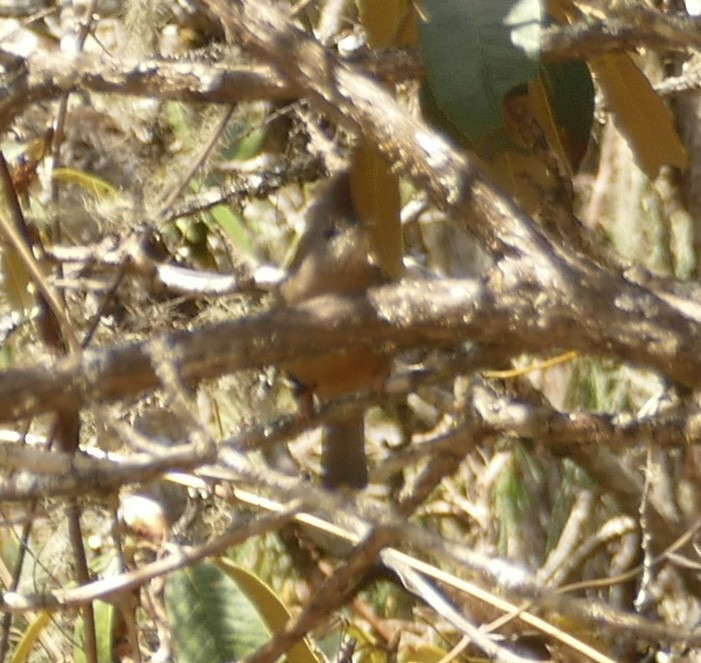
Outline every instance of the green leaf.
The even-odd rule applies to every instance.
[[[590,72],[586,63],[580,59],[552,62],[545,62],[541,66],[538,80],[531,83],[529,88],[536,117],[546,136],[549,144],[569,166],[572,172],[576,170],[587,148],[594,116],[595,90]],[[542,100],[539,91],[543,93]]]
[[[269,640],[270,634],[258,612],[246,593],[234,580],[210,563],[201,563],[170,576],[165,587],[165,601],[173,633],[179,663],[216,663],[246,658]]]
[[[236,246],[247,254],[254,256],[255,250],[249,232],[238,213],[229,205],[215,205],[208,213],[215,223],[216,222]]]
[[[107,663],[114,660],[113,655],[113,633],[117,610],[114,605],[101,601],[94,601],[93,606],[93,614],[94,614],[99,663]],[[78,663],[86,663],[87,659],[85,653],[85,633],[84,620],[81,615],[75,622],[75,639],[74,660]]]
[[[218,558],[213,561],[216,566],[234,580],[254,605],[270,631],[274,633],[281,631],[291,616],[286,606],[272,588],[262,581],[259,577],[227,558]],[[287,654],[287,663],[320,663],[319,659],[313,652],[304,639],[292,647]]]
[[[595,101],[595,90],[591,75],[585,62],[581,60],[565,60],[561,61],[543,63],[540,72],[540,76],[548,90],[552,101],[553,112],[558,126],[567,128],[570,132],[588,139],[592,127]]]
[[[503,98],[512,88],[535,78],[538,74],[539,65],[540,33],[546,19],[542,0],[422,0],[427,19],[419,24],[420,45],[427,74],[427,83],[434,101],[442,113],[467,142],[473,145],[481,143],[501,127]]]

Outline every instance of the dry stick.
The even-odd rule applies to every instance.
[[[245,663],[272,663],[288,651],[332,611],[341,607],[372,565],[376,563],[383,549],[389,548],[401,533],[390,527],[378,526],[354,550],[348,561],[318,588],[313,598],[297,618],[290,619],[284,628],[254,654],[246,659]],[[444,477],[454,472],[461,461],[461,456],[455,452],[438,456],[431,461],[416,482],[413,492],[401,501],[396,510],[396,515],[408,518],[423,502]],[[561,632],[555,633],[551,630],[547,632],[564,641],[571,647],[580,650],[586,649],[598,661],[609,660],[591,648],[587,648],[575,638]],[[498,660],[522,660],[506,650],[486,640],[480,640],[481,646]],[[423,592],[429,588],[424,579],[423,591],[419,591],[399,573],[400,577],[408,590],[423,598]],[[544,630],[551,625],[538,620],[537,625]],[[396,569],[387,557],[387,568]]]
[[[238,67],[220,63],[191,61],[133,60],[121,61],[91,53],[36,53],[26,60],[14,55],[3,73],[2,66],[5,54],[0,50],[0,82],[5,87],[0,89],[0,129],[6,129],[14,118],[32,103],[54,99],[75,89],[83,89],[98,93],[126,95],[156,96],[162,100],[178,100],[183,102],[232,103],[249,101],[290,99],[296,95],[296,91],[282,84],[269,68],[248,65]]]
[[[641,617],[609,608],[601,603],[560,595],[561,590],[549,590],[527,573],[508,562],[471,552],[461,542],[451,542],[397,519],[385,510],[379,514],[360,497],[353,505],[353,510],[360,509],[364,518],[380,529],[389,523],[401,532],[402,542],[435,557],[445,559],[461,568],[474,572],[490,587],[499,587],[509,595],[527,597],[529,605],[535,602],[542,605],[555,614],[563,614],[592,628],[606,626],[621,634],[638,640],[680,642],[696,644],[701,640],[701,636],[684,628],[668,627]],[[382,559],[390,568],[395,557],[423,575],[449,585],[503,611],[520,615],[519,619],[572,646],[577,646],[576,640],[534,616],[521,612],[513,603],[502,600],[476,585],[391,548],[382,552]],[[351,517],[351,510],[334,495],[336,504],[330,504],[332,496],[322,496],[323,491],[309,487],[314,495],[305,494],[306,500]],[[236,495],[243,503],[277,511],[272,503],[256,496],[251,499],[244,498],[241,490],[236,490]],[[333,535],[351,543],[358,543],[358,536],[337,527],[331,528],[326,523],[322,531],[336,530]],[[210,479],[229,481],[239,474],[223,471],[219,467],[210,474]],[[303,514],[299,521],[315,527],[320,527],[319,519]],[[676,543],[677,548],[690,539],[688,531],[683,540]],[[228,466],[236,465],[236,461],[223,459]]]
[[[4,155],[0,150],[0,181],[2,182],[8,209],[13,217],[11,223],[0,215],[0,223],[7,239],[26,267],[39,294],[39,300],[45,320],[52,320],[51,324],[42,326],[44,331],[53,330],[57,333],[59,328],[72,351],[78,349],[78,342],[72,327],[66,315],[64,306],[58,294],[52,289],[30,249],[31,244],[24,217]],[[12,583],[7,589],[15,591],[19,583],[26,553],[29,549],[29,539],[32,528],[32,516],[37,508],[38,500],[31,500],[27,507],[27,519],[19,536],[19,553],[13,571]],[[12,622],[12,613],[6,613],[2,622],[2,635],[0,639],[0,661],[4,661],[9,649],[9,639]],[[57,419],[51,434],[52,440],[60,423]]]
[[[197,172],[207,159],[219,139],[223,134],[225,129],[233,114],[235,106],[231,106],[226,111],[215,129],[198,156],[185,174],[172,189],[163,196],[161,203],[161,209],[158,215],[161,218],[165,218],[169,213],[173,205],[177,199],[183,192]]]
[[[3,187],[5,200],[12,217],[12,222],[7,221],[4,216],[0,214],[0,224],[5,238],[22,261],[30,275],[33,283],[40,295],[40,304],[49,310],[45,315],[51,314],[56,320],[63,336],[72,352],[78,351],[80,346],[60,296],[51,286],[31,250],[30,240],[26,228],[26,222],[13,184],[12,179],[4,154],[0,150],[0,181]]]
[[[54,126],[54,139],[52,143],[52,157],[49,170],[50,175],[49,188],[53,211],[53,232],[55,241],[60,241],[62,231],[58,212],[59,200],[59,189],[53,174],[61,163],[61,150],[68,107],[69,92],[62,96],[59,103]],[[76,581],[81,585],[90,582],[90,577],[80,521],[81,511],[77,499],[72,499],[67,504],[66,513],[70,543],[74,557]],[[55,432],[61,451],[72,453],[77,452],[80,441],[81,420],[79,410],[71,408],[65,409],[56,410]],[[82,607],[84,642],[83,650],[87,663],[97,663],[98,658],[96,625],[93,607],[91,603]],[[74,345],[75,336],[69,323],[69,335],[52,324],[45,325],[42,330],[44,342],[59,351],[68,349],[71,355],[80,350]],[[98,0],[89,0],[86,9],[86,19],[80,23],[76,49],[81,52],[92,26],[93,15]],[[63,275],[62,266],[59,266],[59,275]]]
[[[698,643],[699,636],[685,629],[662,627],[646,619],[625,614],[598,603],[563,597],[550,593],[526,574],[504,561],[472,553],[461,544],[448,542],[401,520],[361,498],[349,509],[340,498],[309,486],[300,486],[298,480],[267,471],[263,475],[247,465],[244,457],[219,448],[219,465],[213,459],[206,463],[209,467],[204,474],[215,481],[235,481],[280,491],[288,502],[300,498],[302,505],[321,505],[326,510],[344,514],[355,523],[360,516],[379,528],[387,529],[387,524],[402,532],[402,540],[420,550],[476,573],[492,586],[501,587],[508,593],[541,601],[553,611],[567,615],[591,625],[602,624],[619,625],[620,632],[639,639]],[[6,594],[2,610],[35,610],[41,607],[56,609],[62,606],[74,606],[137,584],[151,578],[174,570],[173,562],[179,569],[178,560],[164,561],[165,567],[159,563],[145,567],[134,573],[95,582],[89,586],[51,592],[40,597],[24,597]],[[278,512],[282,509],[271,507],[271,502],[257,496],[246,500],[241,497],[242,491],[236,489],[237,498],[248,504]],[[433,575],[438,571],[427,565],[416,562],[418,570],[443,581],[447,574]],[[244,540],[240,538],[218,542],[217,549],[221,550]],[[213,548],[198,551],[199,557],[217,553]],[[315,518],[301,514],[300,521],[312,525]],[[348,540],[357,541],[357,535]],[[254,532],[248,531],[246,536],[251,536]]]
[[[545,587],[530,574],[512,563],[475,552],[464,546],[464,542],[450,541],[405,521],[402,517],[394,518],[394,512],[380,511],[360,496],[351,507],[343,504],[343,499],[312,487],[305,487],[303,498],[306,504],[311,503],[351,518],[355,522],[359,515],[378,529],[383,529],[389,534],[392,527],[401,533],[402,542],[416,549],[477,575],[491,587],[498,587],[508,595],[521,597],[536,602],[552,613],[565,615],[592,628],[605,626],[620,634],[639,641],[660,642],[682,642],[688,645],[697,645],[701,640],[701,633],[684,628],[664,625],[646,618],[610,607],[599,602],[562,595],[563,588],[552,590]],[[444,582],[506,612],[518,610],[511,602],[498,606],[499,599],[492,594],[454,575],[392,549],[381,553],[383,560],[399,555],[403,562],[428,577]],[[225,464],[206,472],[211,480],[230,481],[241,477],[239,471],[225,471],[223,467],[239,467],[241,463],[224,451],[219,459]],[[280,478],[274,481],[287,499],[299,493],[300,485],[293,480]],[[242,491],[236,490],[237,498],[246,503],[277,511],[270,501],[258,497],[243,499]],[[562,640],[562,633],[525,613],[522,620],[532,625],[539,621],[538,628]],[[359,537],[340,528],[325,525],[322,531],[335,530],[335,535],[351,543],[358,542]],[[269,486],[270,475],[256,477],[244,471],[255,486]],[[319,528],[318,519],[303,513],[299,521]],[[684,532],[684,538],[674,543],[676,549],[688,542],[694,533]]]
[[[360,543],[356,546],[346,563],[317,588],[312,599],[308,601],[303,610],[297,617],[291,618],[279,632],[267,643],[252,655],[245,659],[243,663],[272,663],[289,650],[322,620],[343,604],[359,581],[364,577],[368,570],[376,561],[382,549],[390,545],[399,533],[379,528],[374,530]]]
[[[127,269],[126,264],[122,263],[119,267],[111,285],[103,297],[99,307],[88,324],[88,328],[83,339],[81,346],[86,347],[90,345],[109,304],[112,302],[127,273]]]
[[[532,312],[538,293],[520,280],[507,284],[496,280],[498,269],[493,278],[404,282],[371,289],[364,295],[353,297],[324,296],[301,305],[160,336],[169,344],[185,379],[195,381],[244,369],[283,363],[337,348],[352,349],[386,344],[397,350],[413,347],[446,348],[468,341],[491,347],[491,360],[506,360],[522,352],[541,353],[552,347],[573,347],[582,352],[606,356],[623,361],[635,350],[638,365],[654,366],[666,357],[666,375],[685,377],[681,381],[690,386],[701,386],[701,355],[696,351],[677,357],[674,349],[690,349],[694,342],[701,347],[701,325],[657,301],[649,316],[633,311],[606,326],[603,321],[581,319],[574,311],[567,315],[558,304],[552,314]],[[0,420],[12,420],[63,407],[81,408],[90,403],[111,401],[158,387],[158,380],[148,358],[148,340],[82,352],[79,358],[68,358],[45,364],[7,370],[0,374]],[[631,287],[621,280],[623,292],[619,300],[621,307],[638,303],[628,299]],[[660,343],[643,334],[656,330]],[[630,344],[622,357],[617,343]],[[625,318],[631,329],[618,329]],[[646,303],[652,305],[653,295],[645,293]],[[600,310],[608,307],[605,298],[599,304]],[[651,322],[653,317],[664,317],[663,321]],[[638,331],[643,337],[632,340]],[[687,376],[689,367],[697,371]]]

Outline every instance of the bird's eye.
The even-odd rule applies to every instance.
[[[340,229],[335,225],[330,225],[322,231],[322,237],[326,240],[330,240],[340,234]]]

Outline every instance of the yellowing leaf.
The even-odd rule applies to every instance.
[[[656,177],[661,166],[666,165],[675,166],[683,170],[688,167],[688,155],[675,129],[672,114],[644,75],[626,54],[608,54],[603,56],[592,58],[589,63],[604,93],[606,101],[619,129],[631,146],[643,171],[652,179]]]
[[[555,119],[547,92],[540,78],[529,83],[529,95],[531,107],[534,115],[543,131],[548,143],[557,155],[560,161],[567,169],[567,174],[570,179],[573,176],[572,167],[568,153],[563,141]]]
[[[67,182],[77,185],[99,198],[103,198],[116,195],[117,191],[109,182],[93,174],[71,168],[58,168],[53,171],[53,178],[58,181]]]
[[[14,248],[7,246],[0,255],[0,271],[3,281],[3,289],[8,302],[13,310],[26,313],[30,310],[35,303],[34,298],[29,289],[31,277],[28,269]]]
[[[432,644],[423,643],[415,645],[411,644],[401,648],[398,652],[398,659],[400,663],[438,663],[443,660],[447,656],[449,652]],[[459,661],[459,656],[455,658]]]
[[[382,268],[392,279],[400,279],[403,273],[403,242],[400,216],[401,208],[398,179],[391,171],[387,164],[375,149],[364,141],[360,141],[353,155],[350,174],[351,192],[354,205],[361,217],[371,228],[375,246]]]
[[[17,645],[11,659],[11,663],[24,663],[29,660],[32,652],[37,647],[40,636],[44,629],[51,624],[51,614],[47,611],[41,611],[34,619],[24,632],[19,643]]]
[[[561,23],[567,23],[574,18],[581,15],[580,10],[572,5],[572,3],[567,0],[548,0],[548,13]]]
[[[381,266],[390,278],[399,279],[403,273],[403,243],[400,216],[401,209],[398,179],[374,147],[361,139],[353,155],[350,174],[351,193],[354,204],[361,217],[370,225]],[[384,48],[411,45],[418,41],[415,13],[412,0],[358,0],[358,8],[361,22],[367,34],[368,43],[371,48]]]
[[[588,59],[588,63],[604,93],[607,104],[619,130],[623,134],[637,158],[640,166],[650,179],[654,179],[663,165],[676,166],[684,171],[688,166],[688,154],[676,131],[672,114],[644,75],[627,54],[614,53]],[[568,0],[549,0],[548,6],[552,17],[563,23],[571,23],[583,16],[582,12]]]
[[[418,39],[415,14],[411,0],[359,0],[358,7],[361,22],[367,34],[368,44],[371,48],[384,48],[405,46],[415,44]]]

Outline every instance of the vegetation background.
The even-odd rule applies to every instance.
[[[435,2],[211,0],[0,0],[0,191],[2,371],[0,375],[0,505],[1,659],[11,661],[274,661],[449,661],[700,661],[699,456],[701,163],[698,98],[700,27],[692,0]],[[355,203],[374,224],[383,267],[396,281],[359,297],[326,297],[303,309],[281,307],[275,289],[295,250],[317,182],[347,168],[352,172]],[[381,346],[396,355],[395,366],[383,389],[349,395],[302,416],[289,380],[278,365],[333,348]],[[319,424],[340,413],[366,410],[371,486],[356,494],[319,489]],[[523,25],[536,31],[535,43],[517,38]]]

